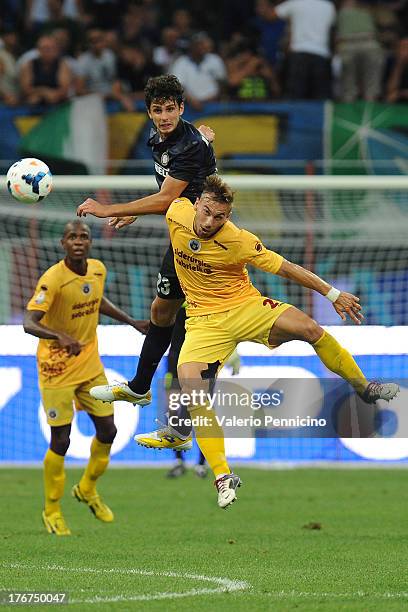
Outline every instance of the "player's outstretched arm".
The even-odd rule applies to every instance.
[[[136,320],[131,317],[124,311],[119,308],[104,296],[103,295],[100,306],[99,312],[116,320],[127,324],[133,327],[140,332],[145,335],[148,330],[150,322],[147,320]]]
[[[25,312],[23,326],[25,332],[30,334],[39,338],[57,340],[61,347],[65,349],[69,355],[78,355],[82,349],[82,345],[76,340],[67,334],[53,330],[41,324],[40,321],[46,312],[35,310],[26,310]]]
[[[99,218],[116,217],[140,216],[151,214],[165,214],[171,203],[175,199],[180,196],[187,186],[189,182],[176,179],[167,175],[164,181],[159,192],[131,202],[106,205],[90,198],[84,201],[77,209],[77,215],[85,217],[88,213]]]
[[[347,315],[357,324],[361,324],[364,317],[361,311],[361,307],[359,298],[350,293],[339,291],[315,274],[299,265],[293,263],[283,259],[280,269],[276,272],[280,276],[294,281],[306,288],[314,290],[326,297],[333,303],[334,308],[342,320],[346,320]]]

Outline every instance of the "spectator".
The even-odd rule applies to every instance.
[[[194,109],[199,110],[202,108],[202,104],[206,102],[219,99],[221,91],[221,85],[226,79],[226,69],[223,61],[220,56],[212,52],[212,48],[213,42],[206,33],[202,32],[194,35],[191,40],[189,55],[178,58],[170,69],[179,79],[185,90],[186,100]]]
[[[401,40],[399,44],[395,63],[387,84],[387,102],[408,102],[408,37]]]
[[[81,13],[81,0],[27,0],[26,9],[26,30],[37,32],[41,30],[49,21],[61,19],[63,17],[74,20],[78,20]]]
[[[90,93],[99,93],[107,97],[111,95],[113,83],[116,77],[116,60],[115,55],[111,50],[106,47],[106,43],[103,31],[94,27],[88,30],[87,38],[89,46],[89,50],[79,56],[78,61],[78,70],[79,76],[77,80],[77,91],[78,95]]]
[[[134,110],[134,101],[144,99],[144,89],[147,82],[150,77],[158,76],[161,72],[160,70],[153,62],[149,61],[145,53],[137,46],[127,45],[123,45],[120,52],[117,64],[117,78],[113,84],[112,93],[112,97],[120,101],[125,110],[130,112]]]
[[[336,13],[335,7],[330,0],[287,0],[282,3],[265,11],[265,17],[272,19],[280,18],[290,20],[291,29],[287,92],[290,98],[299,99],[327,99],[331,97],[331,87],[330,34],[335,21]]]
[[[163,73],[168,73],[170,67],[175,61],[180,54],[178,46],[178,31],[173,27],[167,27],[162,30],[161,42],[162,42],[161,46],[155,48],[153,52],[153,59],[156,65],[160,67]]]
[[[145,29],[144,14],[143,7],[134,5],[131,5],[123,17],[120,28],[120,38],[122,43],[133,45],[138,45],[146,49],[150,49],[152,45],[151,39]]]
[[[84,11],[85,15],[85,22],[103,30],[108,29],[116,29],[119,25],[120,19],[124,10],[128,3],[124,0],[83,0]]]
[[[1,39],[3,45],[0,49],[0,101],[7,105],[16,105],[19,100],[19,94],[18,71],[15,57],[18,45],[18,39],[16,33],[11,31],[2,34]]]
[[[220,13],[219,18],[219,29],[222,40],[230,41],[236,32],[244,32],[246,35],[246,30],[254,16],[254,0],[239,0],[239,3],[235,0],[218,0],[218,5]]]
[[[285,35],[286,23],[283,19],[275,19],[271,21],[268,17],[268,12],[278,3],[268,0],[257,0],[255,7],[256,14],[251,22],[255,30],[258,34],[259,40],[259,50],[272,66],[276,66],[281,61],[283,41]]]
[[[366,101],[373,101],[379,98],[381,90],[381,85],[384,62],[384,53],[376,37],[376,26],[370,8],[357,0],[343,0],[338,16],[337,25],[337,47],[339,56],[341,60],[341,80],[340,97],[342,102],[351,102],[357,99],[362,99]]]
[[[256,53],[247,42],[243,41],[231,50],[231,55],[226,61],[228,77],[229,95],[233,98],[243,100],[266,100],[279,95],[279,87],[273,69],[263,57]]]
[[[192,17],[189,11],[183,9],[179,9],[174,12],[171,25],[177,30],[178,34],[178,46],[181,52],[185,52],[189,50],[191,38],[193,34],[192,27]]]
[[[56,39],[51,36],[44,35],[40,37],[37,43],[38,57],[27,62],[22,66],[20,74],[20,85],[25,104],[54,104],[67,100],[73,79],[72,73],[66,61],[61,57],[59,48]]]

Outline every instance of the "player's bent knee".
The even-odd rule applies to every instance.
[[[302,332],[303,332],[303,339],[307,342],[313,344],[318,341],[324,332],[323,328],[315,321],[310,318],[304,325]]]
[[[58,455],[65,456],[68,450],[70,443],[70,439],[69,435],[67,436],[51,436],[50,449]]]
[[[109,426],[102,429],[99,429],[97,433],[97,437],[100,442],[104,444],[112,444],[115,438],[117,433],[117,429],[115,425],[113,423],[109,425]]]

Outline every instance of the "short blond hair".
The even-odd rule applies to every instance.
[[[209,176],[205,179],[203,187],[203,193],[207,193],[213,195],[215,200],[220,203],[224,203],[232,206],[234,197],[234,193],[228,184],[222,180],[220,176],[216,174]]]

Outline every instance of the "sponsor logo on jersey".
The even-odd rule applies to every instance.
[[[196,239],[191,239],[188,244],[189,247],[192,252],[197,253],[201,250],[201,243]]]
[[[162,176],[166,177],[168,175],[169,171],[156,162],[155,163],[155,171]]]
[[[161,163],[163,166],[167,166],[169,162],[169,155],[167,151],[166,151],[162,154],[161,159]]]
[[[44,290],[40,291],[35,299],[35,303],[41,305],[39,304],[43,304],[46,298]]]
[[[82,286],[82,290],[84,294],[89,294],[91,292],[91,288],[89,284],[87,283],[86,283]]]

